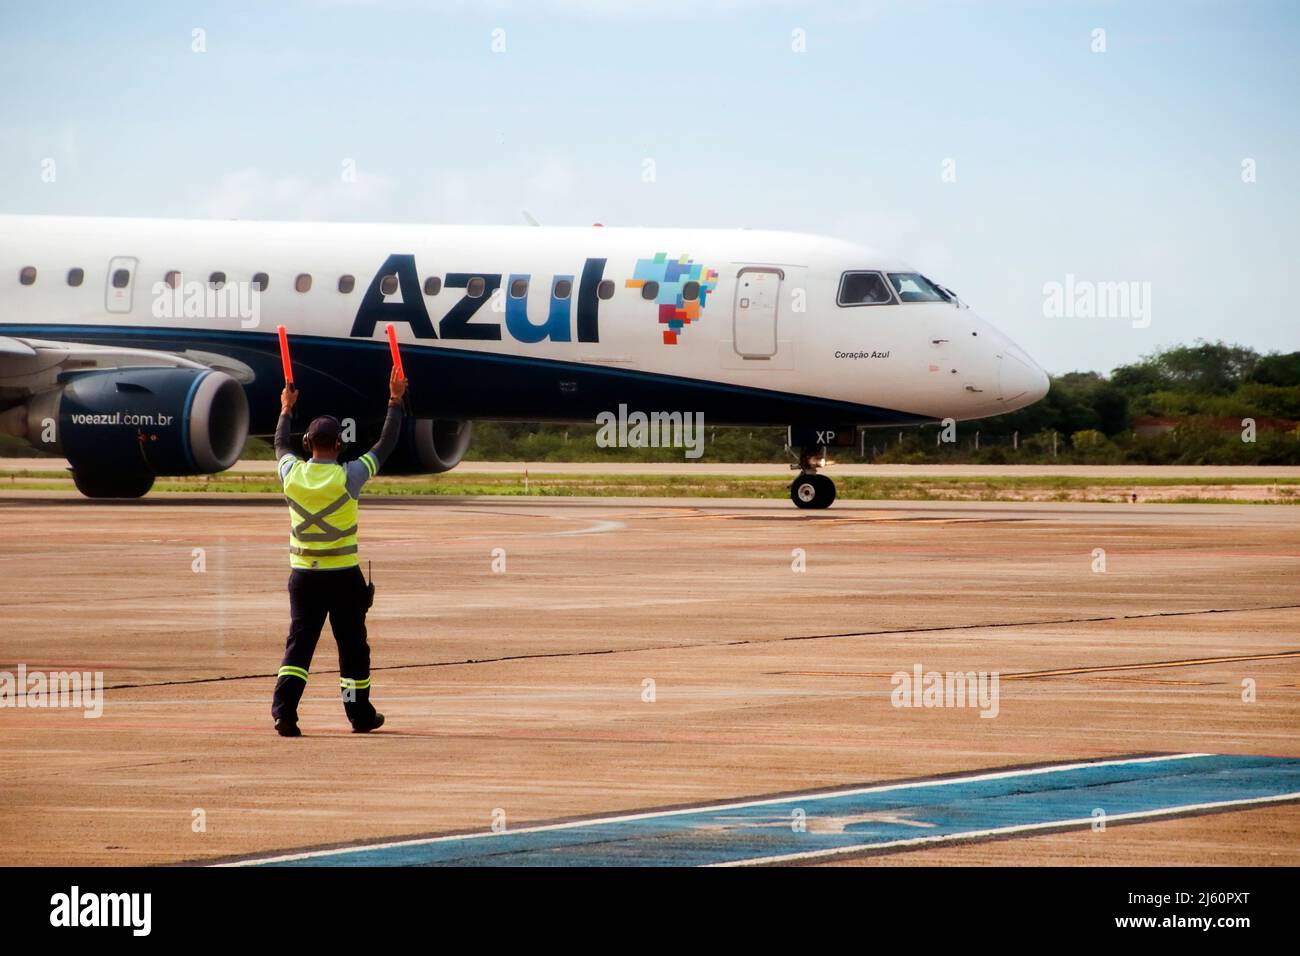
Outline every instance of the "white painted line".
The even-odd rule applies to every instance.
[[[778,797],[722,804],[708,804],[663,811],[651,811],[599,818],[569,821],[497,832],[486,831],[353,846],[246,859],[213,865],[227,867],[286,862],[358,852],[435,844],[445,842],[588,827],[714,811],[731,810],[801,801],[821,800],[863,794],[1033,776],[1081,769],[1174,761],[1212,756],[1207,753],[1179,754],[1074,763],[962,776],[955,776],[917,782],[906,782],[810,793],[796,793]]]
[[[624,529],[627,525],[623,522],[615,520],[601,520],[585,528],[556,532],[544,533],[540,536],[576,536],[605,533]]]
[[[570,536],[578,536],[607,533],[626,529],[626,523],[618,520],[599,520],[587,527],[557,532],[504,531],[491,535],[458,536],[452,539],[458,541],[497,540],[504,538],[524,538]],[[523,517],[543,517],[561,521],[572,521],[578,518],[561,515],[544,515],[524,514]]]
[[[708,867],[736,867],[791,862],[848,854],[869,854],[879,850],[954,842],[1047,829],[1084,827],[1092,825],[1096,821],[1091,817],[1044,822],[926,837],[922,837],[871,844],[862,844],[750,859],[707,864]],[[1108,815],[1104,818],[1107,823],[1188,813],[1222,808],[1300,800],[1300,791],[1281,795],[1187,805],[1144,811]]]

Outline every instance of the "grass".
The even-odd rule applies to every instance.
[[[1136,491],[1140,499],[1168,503],[1300,503],[1300,478],[1235,478],[1229,479],[1149,477],[1013,476],[886,477],[836,476],[838,497],[865,500],[956,501],[1024,501],[1028,500],[1122,502]],[[583,475],[529,474],[528,495],[544,497],[604,496],[781,499],[788,497],[789,477],[708,475]],[[368,494],[402,496],[524,496],[523,473],[485,474],[452,473],[437,476],[379,477],[366,486]],[[223,492],[236,494],[280,492],[279,484],[272,476],[226,473],[214,476],[159,478],[153,491],[165,493]],[[73,484],[62,469],[0,469],[0,489],[73,490]],[[1234,497],[1232,488],[1277,486],[1277,493],[1260,498]],[[1205,495],[1178,494],[1150,499],[1142,492],[1168,488],[1204,490]]]

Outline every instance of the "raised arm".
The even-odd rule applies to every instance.
[[[286,456],[296,456],[291,444],[291,416],[293,407],[297,399],[297,390],[287,384],[281,394],[281,411],[277,424],[274,439],[274,445],[277,461],[282,463]]]
[[[381,467],[393,450],[399,437],[403,413],[402,403],[407,383],[395,367],[390,375],[388,409],[380,437],[369,453],[375,458],[377,468]]]
[[[394,367],[390,375],[388,408],[379,439],[371,449],[354,462],[348,462],[348,492],[357,497],[364,482],[376,475],[395,447],[400,435],[403,413],[402,402],[407,386],[407,382]]]

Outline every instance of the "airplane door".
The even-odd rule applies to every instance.
[[[135,274],[138,260],[133,257],[115,257],[110,260],[106,281],[106,310],[111,313],[127,313],[131,311],[132,301],[132,293],[135,282]]]
[[[777,327],[781,284],[784,276],[781,270],[768,267],[742,268],[738,274],[733,313],[734,351],[746,360],[768,360],[777,353]]]

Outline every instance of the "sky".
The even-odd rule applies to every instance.
[[[1300,314],[1292,293],[1300,244],[1300,3],[1229,0],[1119,2],[828,0],[819,4],[775,0],[287,0],[283,2],[0,2],[0,213],[522,224],[525,212],[544,224],[772,228],[832,235],[900,256],[955,291],[1053,372],[1112,369],[1169,344],[1223,339],[1266,351],[1300,350]],[[1049,314],[1047,288],[1067,283],[1133,282],[1149,313],[1139,319]]]

